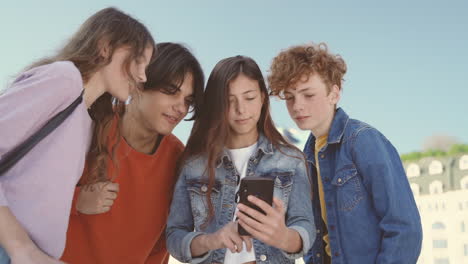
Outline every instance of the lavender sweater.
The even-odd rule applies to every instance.
[[[51,256],[58,258],[62,255],[64,249],[72,199],[76,184],[81,176],[84,167],[85,157],[90,145],[92,133],[92,121],[83,102],[75,110],[60,126],[40,142],[9,171],[0,177],[0,206],[8,206],[18,220],[27,231],[34,242],[45,252]],[[72,103],[83,90],[82,78],[80,73],[73,63],[66,61],[61,61],[31,69],[20,75],[7,90],[0,94],[0,160],[3,155],[35,132],[57,113]]]

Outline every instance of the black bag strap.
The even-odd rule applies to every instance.
[[[23,142],[4,155],[0,161],[0,177],[8,171],[12,167],[44,138],[59,126],[75,109],[83,100],[83,91],[69,106],[57,114],[53,117],[42,127],[32,135]]]

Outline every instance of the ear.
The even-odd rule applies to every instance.
[[[110,56],[110,50],[108,42],[102,39],[101,39],[98,44],[99,51],[100,55],[101,56],[106,59]]]
[[[339,101],[341,97],[341,93],[340,89],[337,85],[333,85],[331,88],[329,96],[331,104],[336,105]]]

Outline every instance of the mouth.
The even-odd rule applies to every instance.
[[[238,119],[234,121],[239,124],[244,124],[248,122],[251,118],[247,118],[243,119]]]
[[[171,124],[177,124],[179,122],[179,118],[176,117],[172,115],[164,114],[163,112],[163,115],[167,121]]]
[[[309,117],[307,116],[298,116],[294,118],[298,121],[303,121],[307,119]]]

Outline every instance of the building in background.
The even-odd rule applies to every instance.
[[[423,235],[423,240],[422,251],[417,264],[457,264],[468,263],[468,154],[459,154],[454,156],[444,157],[440,157],[423,158],[418,161],[412,161],[404,162],[405,169],[422,219]]]

